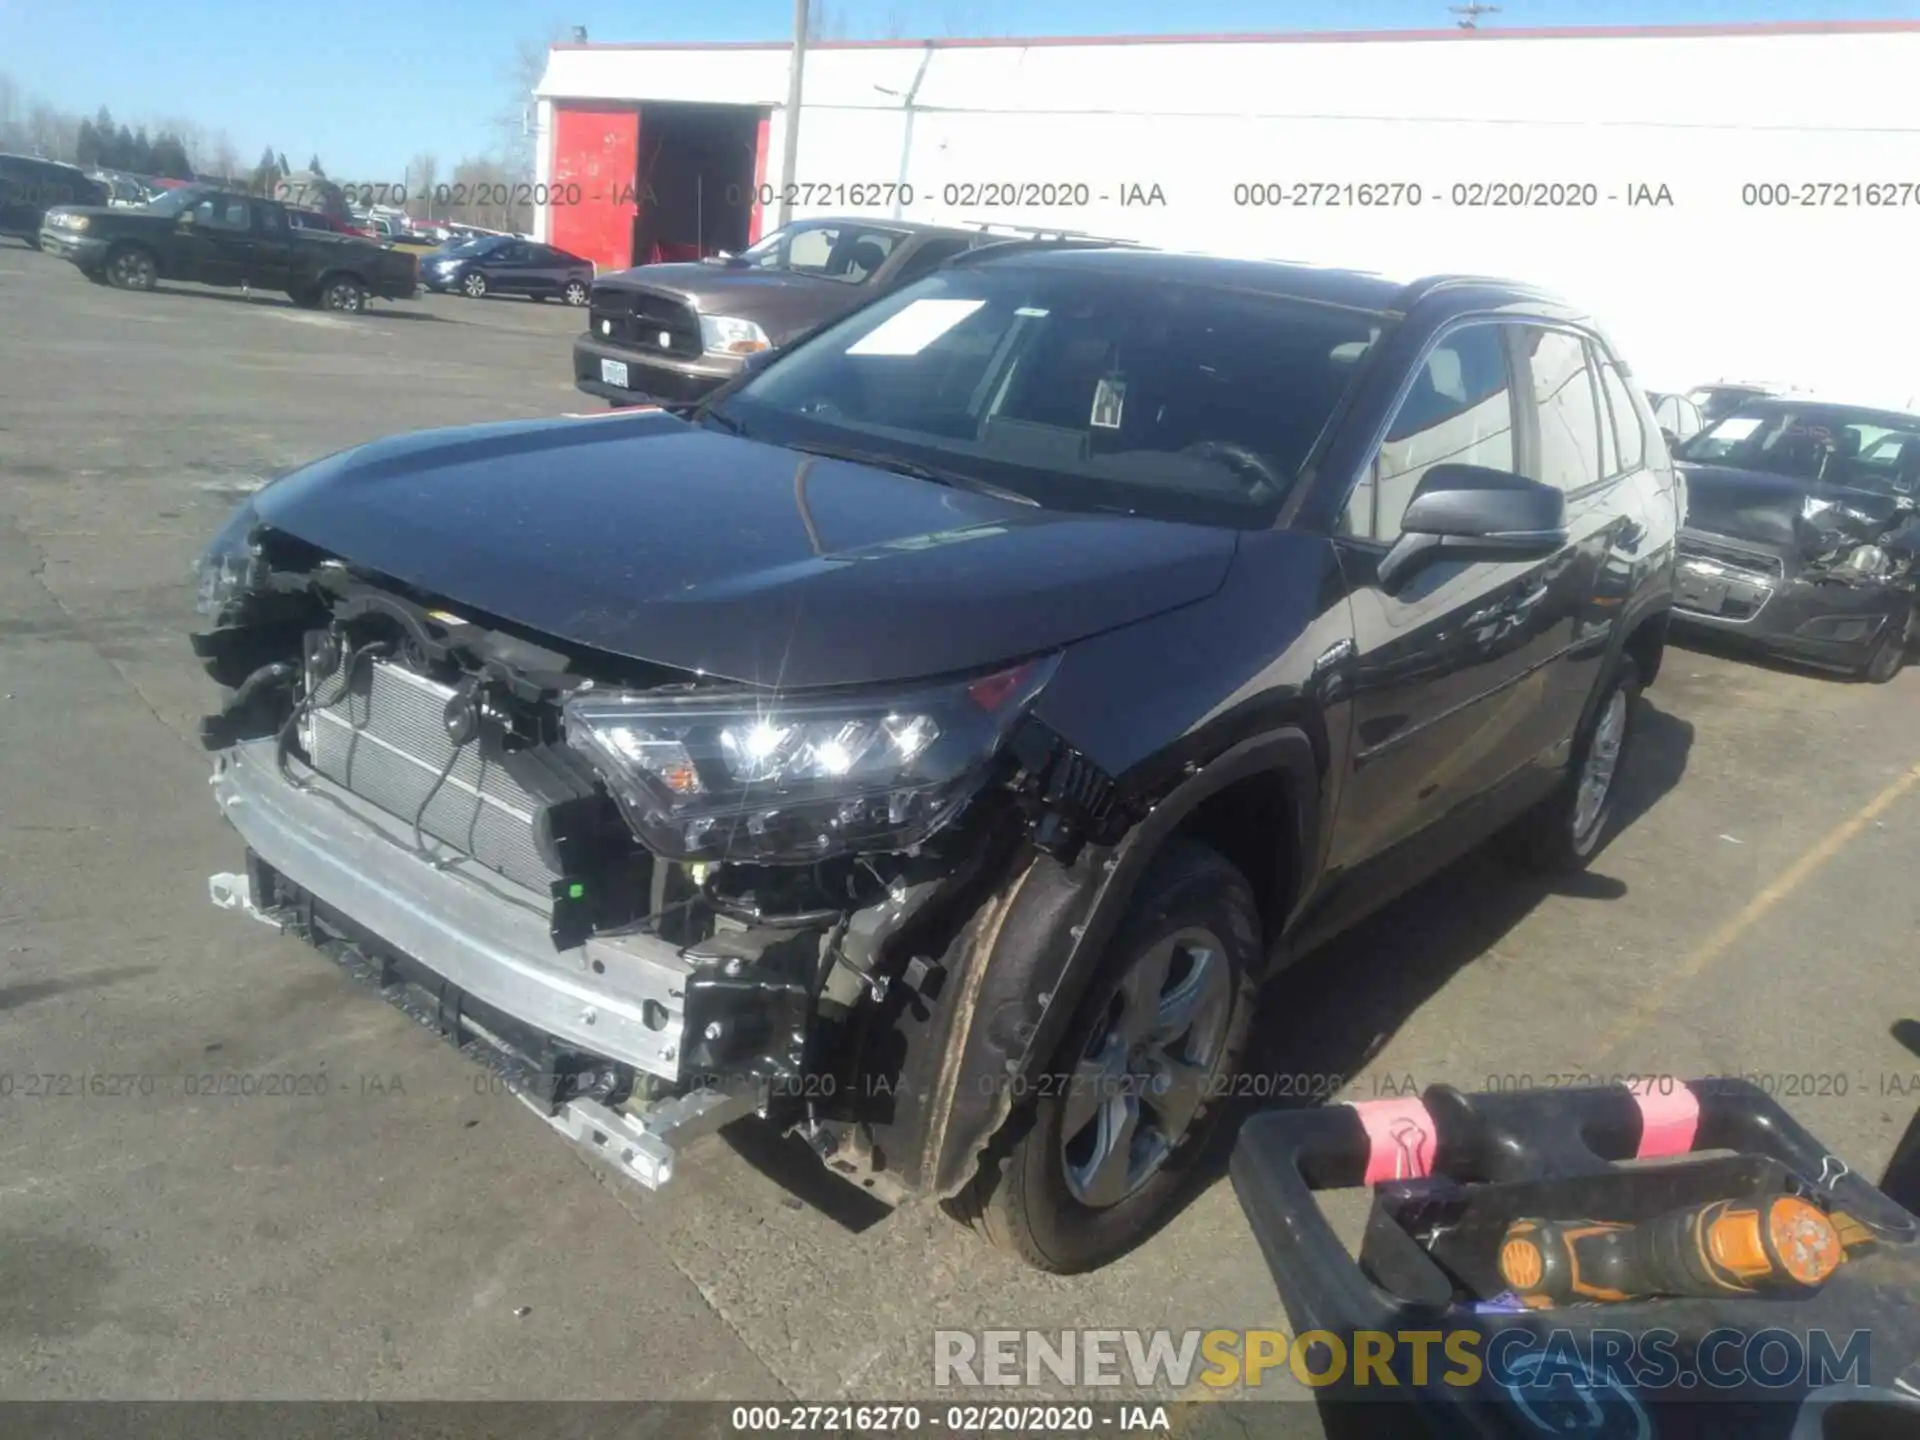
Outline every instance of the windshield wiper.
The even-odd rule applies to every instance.
[[[710,423],[728,433],[743,438],[749,438],[746,428],[737,420],[715,409],[711,409],[701,412],[698,408],[701,402],[691,402],[686,405],[686,418],[701,423]],[[677,413],[676,407],[662,406],[672,413]]]
[[[1031,497],[999,486],[962,472],[931,467],[900,457],[816,442],[784,442],[784,447],[820,457],[867,465],[893,473],[979,494],[1017,504],[1038,508],[1040,503]]]

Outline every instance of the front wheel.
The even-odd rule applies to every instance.
[[[157,285],[157,265],[152,253],[138,246],[125,246],[113,252],[109,257],[106,264],[109,283],[116,288],[139,291],[153,291]]]
[[[1622,657],[1598,698],[1593,712],[1576,742],[1568,773],[1557,789],[1500,836],[1500,847],[1508,859],[1525,868],[1547,874],[1582,870],[1598,852],[1617,814],[1618,778],[1633,738],[1641,688],[1637,665],[1630,657]]]
[[[1905,625],[1892,624],[1860,673],[1865,680],[1874,684],[1886,684],[1893,680],[1904,668],[1907,662],[1909,647],[1915,627],[1914,619],[1911,615]]]
[[[589,287],[581,281],[575,280],[567,283],[562,293],[566,303],[570,306],[577,307],[587,304],[589,297]]]
[[[1260,926],[1254,895],[1241,872],[1209,846],[1175,840],[1158,858],[1133,898],[1051,1069],[985,1157],[976,1179],[946,1206],[950,1214],[1039,1270],[1075,1274],[1103,1266],[1143,1242],[1171,1217],[1180,1201],[1190,1165],[1216,1119],[1245,1047],[1260,948]]]
[[[486,277],[482,273],[475,271],[467,274],[460,280],[460,289],[468,298],[478,300],[486,295],[488,288]]]

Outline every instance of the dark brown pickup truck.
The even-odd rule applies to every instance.
[[[161,279],[285,292],[302,305],[349,313],[364,312],[371,298],[412,299],[419,287],[413,255],[344,235],[295,227],[280,202],[201,186],[188,186],[166,192],[147,206],[135,208],[61,206],[47,212],[38,237],[45,252],[70,260],[94,282],[132,290],[152,290]]]
[[[619,406],[659,401],[696,402],[738,374],[748,356],[786,345],[803,333],[930,273],[963,251],[1008,238],[976,228],[945,227],[907,221],[835,218],[800,221],[774,232],[740,254],[692,263],[651,264],[600,277],[592,288],[587,330],[574,344],[575,387]]]

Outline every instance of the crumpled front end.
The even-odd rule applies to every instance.
[[[1040,818],[1021,797],[1041,794],[1058,746],[1029,710],[1054,668],[1049,656],[950,681],[794,698],[536,638],[352,567],[241,512],[210,548],[201,568],[201,608],[213,623],[193,644],[226,697],[203,724],[217,802],[246,845],[245,869],[212,877],[211,898],[315,944],[491,1070],[554,1127],[648,1187],[666,1183],[686,1142],[752,1113],[802,1133],[824,1157],[886,1196],[912,1159],[887,1160],[873,1137],[918,1104],[899,1090],[925,1068],[898,1029],[940,995],[946,958],[982,901],[1041,846],[1071,858],[1111,808],[1083,777]]]
[[[1852,491],[1798,493],[1782,489],[1757,505],[1749,494],[1740,508],[1713,506],[1713,493],[1694,483],[1695,502],[1680,540],[1676,618],[1687,624],[1764,644],[1769,649],[1818,662],[1851,665],[1870,655],[1889,633],[1905,633],[1920,582],[1920,518],[1910,503]]]

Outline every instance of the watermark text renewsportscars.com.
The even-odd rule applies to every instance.
[[[1515,1327],[1487,1333],[1467,1328],[1398,1331],[1164,1330],[1112,1329],[934,1331],[931,1381],[939,1388],[1067,1386],[1184,1392],[1194,1385],[1213,1389],[1252,1388],[1289,1376],[1303,1385],[1387,1389],[1435,1385],[1467,1389],[1486,1379],[1515,1390],[1597,1382],[1634,1391],[1691,1390],[1708,1399],[1716,1391],[1871,1384],[1869,1332],[1716,1329],[1689,1346],[1673,1331],[1608,1329],[1535,1331]]]

